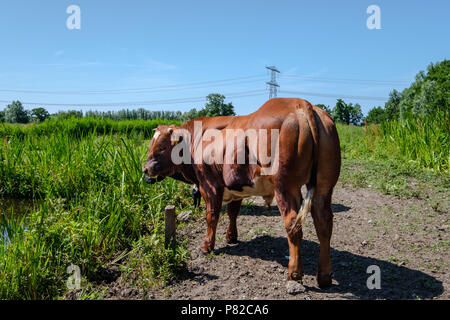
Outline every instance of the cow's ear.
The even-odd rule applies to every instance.
[[[173,130],[173,128],[168,128],[168,133],[171,134],[172,134]]]

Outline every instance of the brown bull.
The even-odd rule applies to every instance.
[[[320,253],[317,276],[319,287],[331,286],[330,238],[332,233],[333,217],[331,206],[331,196],[339,176],[341,162],[339,140],[333,120],[326,112],[304,100],[291,98],[277,98],[267,101],[258,111],[245,116],[200,118],[189,121],[179,126],[159,126],[150,144],[148,158],[143,170],[147,178],[164,177],[180,173],[188,182],[197,184],[206,204],[208,228],[202,251],[208,253],[214,249],[216,228],[218,223],[222,203],[227,203],[227,211],[230,221],[226,236],[228,243],[237,243],[237,230],[236,221],[243,198],[251,196],[261,196],[270,204],[274,196],[283,218],[289,245],[289,254],[288,279],[301,281],[303,274],[301,256],[302,224],[308,212],[311,211],[315,227],[320,243]],[[265,139],[260,139],[257,144],[248,133],[250,128],[266,134]],[[246,135],[235,143],[235,137],[227,134],[245,131]],[[307,188],[306,199],[302,199],[301,188],[305,184]],[[174,161],[174,156],[183,157],[183,161]],[[238,160],[240,155],[244,155],[244,162]],[[198,123],[202,125],[198,133]],[[226,159],[219,162],[220,156]],[[221,136],[225,142],[220,144]],[[272,138],[276,138],[274,147]],[[203,156],[199,162],[198,155]],[[176,134],[181,131],[185,134]]]

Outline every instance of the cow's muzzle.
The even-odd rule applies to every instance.
[[[144,178],[146,183],[151,184],[157,183],[156,182],[156,178],[153,178],[145,175]]]
[[[144,178],[146,183],[151,184],[152,184],[156,183],[165,179],[165,177],[159,176],[151,177],[147,175],[144,172]]]

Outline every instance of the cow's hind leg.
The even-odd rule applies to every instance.
[[[242,200],[236,200],[238,201],[233,201],[228,204],[227,207],[227,212],[230,220],[228,228],[226,235],[227,243],[232,244],[237,243],[238,234],[237,227],[237,217],[239,213],[242,202]]]
[[[302,280],[303,276],[303,270],[302,265],[301,254],[302,228],[292,228],[295,222],[300,206],[300,197],[298,192],[292,193],[284,191],[276,191],[275,194],[277,203],[283,218],[288,240],[289,248],[288,280]]]
[[[333,225],[333,214],[331,208],[331,196],[332,190],[326,195],[316,193],[314,196],[311,210],[313,221],[320,244],[320,250],[317,277],[318,286],[322,288],[330,286],[332,282],[332,269],[330,255],[330,243]]]

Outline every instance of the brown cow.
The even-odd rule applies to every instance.
[[[150,144],[148,158],[143,170],[147,178],[163,177],[181,173],[187,181],[197,184],[206,204],[207,216],[207,234],[201,252],[207,253],[214,249],[216,229],[222,204],[227,202],[227,210],[230,220],[226,236],[228,243],[237,243],[237,232],[236,221],[243,198],[256,195],[261,196],[270,204],[274,196],[284,221],[289,247],[288,279],[301,281],[303,276],[301,256],[302,225],[308,212],[311,211],[320,246],[317,280],[320,287],[331,286],[330,238],[332,233],[333,217],[331,209],[331,198],[333,189],[339,177],[341,161],[339,139],[333,120],[326,112],[304,100],[293,98],[276,98],[268,101],[257,111],[246,116],[201,118],[188,121],[180,126],[159,126]],[[234,136],[227,133],[242,133],[243,129],[247,135],[235,144]],[[262,133],[257,144],[253,139],[249,128]],[[307,197],[302,200],[301,189],[304,184],[307,188]],[[182,162],[173,160],[174,155],[184,158]],[[243,153],[245,162],[238,161]],[[220,156],[224,157],[225,161],[220,162]],[[199,132],[198,123],[202,126]]]

